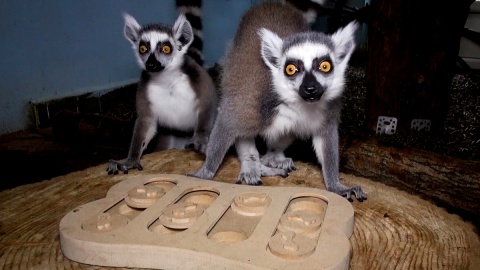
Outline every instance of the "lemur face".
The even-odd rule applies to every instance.
[[[282,98],[289,100],[302,100],[307,103],[313,103],[323,100],[330,100],[339,97],[342,93],[344,81],[344,75],[347,64],[354,47],[354,33],[357,27],[356,23],[352,23],[343,29],[341,29],[331,36],[326,35],[318,32],[310,32],[300,33],[286,38],[282,40],[278,35],[266,29],[262,29],[259,33],[262,40],[262,45],[261,54],[264,61],[270,70],[272,75],[273,84],[275,89]]]
[[[330,89],[335,75],[334,65],[332,59],[332,50],[323,44],[317,44],[309,42],[301,42],[285,48],[279,63],[278,73],[283,72],[283,76],[278,76],[280,80],[283,80],[283,84],[287,85],[302,98],[305,102],[312,103],[320,100],[324,93]],[[290,45],[286,43],[284,45]]]
[[[163,70],[171,62],[175,55],[178,51],[174,46],[175,43],[171,35],[166,32],[152,31],[143,32],[140,36],[137,47],[137,52],[136,54],[138,62],[142,68],[150,72],[158,72]]]
[[[191,27],[184,15],[180,15],[176,21],[173,27],[159,24],[151,24],[141,27],[133,17],[128,14],[124,14],[125,24],[124,35],[132,44],[139,66],[149,72],[159,72],[178,62],[176,59],[181,59],[189,47],[193,40],[193,32]]]

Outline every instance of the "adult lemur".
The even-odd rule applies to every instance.
[[[354,39],[357,24],[353,22],[329,36],[318,32],[308,32],[309,26],[299,10],[288,4],[259,4],[248,11],[242,19],[231,46],[225,57],[224,71],[222,79],[222,96],[217,119],[213,128],[207,149],[205,162],[200,170],[189,175],[205,179],[212,179],[230,146],[234,143],[241,163],[241,169],[237,182],[252,185],[262,184],[261,176],[271,176],[276,175],[287,176],[289,172],[295,169],[292,159],[285,157],[284,151],[296,137],[305,139],[311,137],[317,157],[322,166],[323,176],[327,189],[350,199],[353,194],[360,201],[366,200],[366,196],[360,186],[348,187],[339,182],[339,154],[338,129],[341,107],[341,96],[344,85],[344,75],[347,64],[355,46]],[[254,138],[258,136],[264,137],[269,148],[266,154],[260,159]]]
[[[186,53],[193,40],[194,36],[191,26],[184,14],[180,15],[172,27],[161,24],[152,24],[140,26],[136,20],[128,14],[124,14],[125,23],[124,32],[125,37],[131,42],[139,65],[143,69],[137,91],[136,100],[137,117],[128,156],[124,162],[110,160],[107,170],[108,174],[116,174],[119,170],[127,173],[129,169],[134,168],[141,170],[140,157],[157,131],[158,126],[178,131],[189,132],[193,131],[193,137],[186,140],[180,136],[160,134],[157,150],[173,148],[182,148],[187,144],[201,153],[205,153],[208,139],[217,111],[217,96],[215,88],[209,75],[201,66]]]

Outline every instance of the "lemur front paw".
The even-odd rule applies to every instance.
[[[342,188],[335,190],[331,190],[334,192],[345,198],[351,202],[353,201],[352,196],[353,195],[354,195],[356,199],[360,202],[367,200],[367,197],[360,186],[354,186],[349,188],[347,187]]]
[[[238,178],[236,182],[238,184],[244,182],[248,185],[262,185],[263,183],[260,178],[263,176],[275,176],[288,177],[288,171],[278,168],[271,168],[264,165],[257,161],[241,161],[241,170]]]
[[[272,153],[267,153],[261,158],[261,162],[262,164],[271,168],[275,168],[282,169],[288,172],[291,172],[296,170],[296,168],[291,158],[284,157],[283,155],[279,155]]]
[[[204,179],[209,180],[213,179],[214,175],[214,173],[210,171],[209,170],[202,167],[201,169],[194,173],[187,173],[186,175],[190,177],[194,177]]]
[[[263,185],[263,183],[261,179],[260,180],[260,175],[258,175],[254,173],[243,173],[241,172],[237,179],[236,184],[241,184],[244,182],[248,185],[255,185],[253,186]]]
[[[110,175],[114,175],[118,174],[119,171],[121,171],[125,174],[128,174],[128,170],[134,168],[139,170],[139,171],[143,170],[143,168],[139,162],[129,161],[121,162],[113,160],[109,160],[108,166],[106,170],[109,176]]]

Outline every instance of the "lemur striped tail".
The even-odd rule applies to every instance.
[[[190,23],[193,29],[194,35],[194,39],[192,43],[189,48],[188,53],[199,65],[203,66],[204,61],[203,48],[203,29],[201,12],[202,2],[201,0],[176,0],[176,4],[178,12],[185,14],[187,19]]]

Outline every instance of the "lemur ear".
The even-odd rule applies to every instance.
[[[184,14],[180,14],[176,21],[175,21],[174,25],[172,29],[175,40],[179,42],[180,46],[179,50],[182,50],[182,48],[188,48],[193,41],[194,37],[193,31],[191,26],[186,17]]]
[[[123,13],[124,21],[125,21],[124,32],[124,36],[130,41],[134,44],[138,41],[138,34],[141,28],[141,27],[135,19],[131,15],[127,13]]]
[[[341,63],[345,60],[348,61],[355,47],[355,32],[358,28],[358,22],[352,21],[345,27],[338,30],[330,36],[335,44],[335,52]]]
[[[261,39],[261,55],[264,61],[270,69],[274,69],[278,68],[279,63],[279,59],[281,55],[281,51],[283,43],[283,40],[276,34],[270,31],[263,27],[258,33]]]

